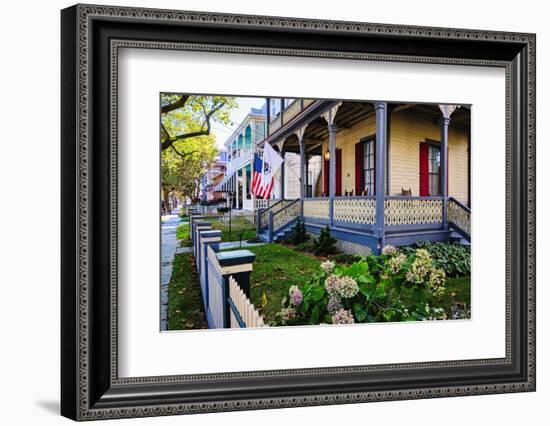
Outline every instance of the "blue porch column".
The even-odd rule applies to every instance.
[[[329,222],[331,228],[334,223],[334,202],[336,187],[336,128],[334,124],[329,124],[328,128],[329,132]]]
[[[280,193],[281,191],[280,199],[284,199],[285,192],[285,153],[284,149],[281,148],[280,154],[283,160],[283,161],[280,168],[281,171],[280,176],[281,179],[280,184]]]
[[[443,199],[442,208],[442,227],[444,230],[448,230],[447,215],[448,193],[448,132],[451,119],[451,115],[457,107],[453,105],[439,105],[442,115],[440,123],[440,130],[441,134],[440,139],[440,185],[441,185],[440,192]]]
[[[384,215],[385,199],[385,176],[386,158],[387,136],[387,102],[375,102],[374,106],[376,113],[376,172],[375,192],[376,200],[376,222],[375,226],[377,234],[380,240],[380,249],[384,247],[385,243],[385,219]]]
[[[300,211],[300,217],[303,218],[303,201],[306,196],[306,155],[306,148],[304,136],[306,127],[305,126],[296,131],[295,133],[298,139],[299,146],[300,152]]]
[[[336,130],[335,119],[337,111],[342,102],[340,102],[331,108],[322,115],[328,123],[329,141],[329,224],[331,228],[334,223],[334,202],[336,187]]]

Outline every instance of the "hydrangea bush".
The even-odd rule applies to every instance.
[[[349,265],[338,265],[329,260],[322,262],[316,275],[306,284],[300,287],[293,285],[282,303],[282,308],[276,317],[275,325],[347,324],[373,322],[436,320],[447,318],[445,311],[441,308],[434,307],[434,299],[442,296],[445,292],[446,273],[433,260],[426,249],[421,248],[407,254],[392,246],[385,246],[379,256],[371,255]]]

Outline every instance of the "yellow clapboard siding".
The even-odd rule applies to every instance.
[[[419,145],[427,140],[440,141],[440,126],[430,118],[409,110],[392,112],[390,126],[389,160],[390,186],[389,195],[402,195],[402,189],[411,189],[414,196],[419,196]],[[449,194],[465,204],[468,200],[468,131],[453,127],[452,122],[449,131]],[[374,135],[376,130],[375,117],[372,116],[348,129],[343,129],[337,132],[336,139],[337,149],[342,149],[342,192],[355,190],[355,144],[363,138]],[[328,139],[322,141],[322,153],[328,152]],[[323,178],[318,186],[318,194],[323,193]]]

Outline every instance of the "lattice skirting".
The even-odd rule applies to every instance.
[[[349,254],[353,255],[366,256],[373,254],[373,250],[368,246],[358,243],[337,239],[337,242],[336,246],[339,251]],[[318,234],[312,232],[308,232],[311,239],[318,237]]]
[[[337,245],[338,250],[342,251],[342,252],[354,255],[367,256],[372,254],[372,249],[369,247],[361,244],[348,241],[338,240]]]

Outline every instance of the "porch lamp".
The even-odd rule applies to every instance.
[[[327,161],[329,161],[330,157],[330,152],[328,151],[326,151],[324,155],[324,159]]]

